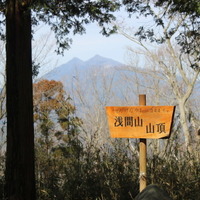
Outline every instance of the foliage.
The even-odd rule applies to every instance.
[[[106,142],[100,146],[96,145],[95,136],[91,141],[87,140],[83,140],[81,129],[77,128],[82,125],[74,123],[73,118],[69,118],[68,122],[73,128],[69,129],[69,126],[59,126],[59,134],[57,130],[58,128],[54,123],[59,124],[59,115],[50,115],[51,111],[55,114],[61,100],[65,95],[61,82],[44,80],[37,83],[34,88],[35,94],[34,102],[37,103],[35,108],[41,117],[41,112],[49,112],[48,119],[54,122],[52,126],[46,126],[43,133],[43,126],[39,126],[37,131],[36,146],[36,167],[37,195],[39,200],[77,200],[91,200],[95,199],[102,200],[133,200],[139,191],[139,160],[137,152],[137,145],[134,149],[130,149],[129,144],[126,139],[113,139],[112,143]],[[154,151],[150,144],[148,148],[152,148],[148,156],[147,177],[148,184],[158,184],[167,191],[174,200],[183,199],[183,200],[192,199],[196,199],[199,191],[199,177],[200,179],[198,160],[200,156],[196,148],[196,154],[191,154],[181,149],[179,142],[175,142],[173,134],[166,148],[161,147],[162,151]],[[46,136],[49,142],[48,151],[46,149],[48,143],[44,140],[44,133],[48,133]],[[43,123],[43,118],[36,118],[38,124]],[[70,98],[65,99],[68,105],[70,102]],[[66,119],[69,115],[65,114]]]
[[[39,63],[35,63],[33,60],[32,65],[32,75],[33,77],[37,77],[37,76],[39,73],[40,64]]]
[[[65,98],[62,82],[43,80],[35,84],[34,85],[34,103],[35,123],[38,125],[36,141],[36,174],[38,199],[44,200],[47,199],[54,199],[58,200],[71,199],[130,199],[137,194],[137,176],[133,175],[133,171],[138,167],[138,163],[136,159],[133,165],[132,161],[136,158],[130,159],[127,155],[127,151],[121,147],[125,145],[122,142],[118,141],[112,153],[105,152],[87,141],[83,141],[78,127],[81,125],[81,120],[74,116],[75,109],[70,103],[70,98]],[[135,187],[134,191],[131,187]]]
[[[138,0],[134,1],[128,0],[123,0],[123,2],[126,6],[127,4],[127,11],[130,12],[140,12],[148,14],[148,11],[150,15],[150,4],[155,4],[155,6],[160,7],[164,7],[168,13],[172,13],[170,14],[177,13],[186,13],[194,16],[199,17],[200,13],[200,4],[198,0],[159,0],[154,1],[148,0]],[[167,14],[166,12],[165,14]]]
[[[176,12],[183,13],[187,13],[194,16],[199,17],[200,15],[200,2],[197,0],[169,0],[171,1],[165,0],[159,0],[161,1],[157,1],[156,4],[158,6],[165,6],[169,11],[173,13]]]
[[[180,45],[182,52],[191,55],[196,55],[196,60],[189,66],[193,68],[200,67],[195,64],[200,60],[199,54],[200,55],[199,43],[200,41],[199,29],[200,23],[200,5],[198,0],[187,1],[183,0],[175,1],[167,1],[163,0],[161,1],[139,0],[134,1],[126,0],[122,1],[126,6],[126,10],[132,15],[133,13],[139,15],[138,17],[152,17],[155,23],[155,26],[150,28],[141,25],[135,35],[139,37],[141,41],[146,41],[146,40],[160,44],[164,42],[168,39],[174,37],[177,43]],[[160,28],[159,27],[165,30],[162,35],[161,32],[158,37],[155,32]],[[178,24],[173,20],[178,17],[179,19]],[[170,23],[169,25],[168,21],[174,21],[174,24]],[[177,30],[180,32],[177,35]],[[154,12],[158,10],[160,12]]]
[[[189,199],[193,200],[198,199],[199,195],[199,177],[200,179],[199,168],[198,159],[194,157],[194,156],[190,154],[185,152],[182,158],[182,156],[178,158],[172,154],[168,155],[170,157],[166,157],[162,158],[158,156],[153,156],[153,158],[149,159],[148,168],[147,166],[149,176],[148,180],[149,182],[158,184],[165,188],[173,199],[181,199],[185,200]]]
[[[68,48],[71,41],[67,36],[72,29],[73,34],[80,33],[84,33],[84,27],[86,23],[97,21],[100,26],[110,22],[110,20],[114,18],[112,14],[118,7],[118,4],[110,0],[95,1],[85,0],[67,1],[61,0],[57,1],[41,0],[2,0],[0,3],[0,15],[4,17],[0,19],[0,33],[1,39],[6,39],[6,86],[7,96],[6,100],[7,114],[7,142],[6,173],[6,198],[35,199],[35,183],[34,160],[34,143],[33,114],[32,73],[31,69],[32,65],[31,38],[32,40],[32,25],[36,25],[43,22],[49,25],[54,32],[58,45],[58,53],[62,53],[64,49]],[[43,131],[48,132],[46,129],[49,124],[48,118],[43,120]],[[109,34],[103,26],[102,34]],[[5,30],[5,23],[6,25],[6,32]]]
[[[33,0],[29,1],[23,1],[22,6],[21,4],[22,9],[30,9],[33,11],[32,18],[32,25],[35,26],[42,22],[49,25],[54,32],[57,40],[58,47],[57,52],[59,53],[63,53],[63,50],[69,48],[71,43],[72,43],[72,39],[69,37],[69,33],[77,34],[81,34],[85,33],[85,25],[96,21],[102,29],[101,33],[108,36],[109,34],[113,33],[114,29],[106,28],[104,24],[108,24],[111,20],[115,19],[113,12],[119,9],[120,5],[119,1],[105,0],[98,1],[84,0],[69,0],[71,1],[59,0],[60,1],[54,0],[51,1],[47,0]],[[5,15],[5,0],[0,2],[0,14]],[[3,16],[0,25],[1,29],[0,30],[0,35],[5,38],[2,24],[5,25],[5,20]]]
[[[140,64],[146,67],[137,69],[135,60],[129,65],[128,69],[136,72],[136,76],[140,76],[147,77],[155,83],[154,85],[148,84],[147,78],[144,82],[140,80],[133,83],[137,84],[139,81],[139,90],[141,91],[144,85],[146,85],[146,92],[153,96],[152,91],[156,92],[157,99],[156,103],[164,105],[163,102],[167,100],[167,104],[177,105],[176,108],[176,114],[178,117],[178,122],[181,124],[182,131],[179,126],[178,135],[180,141],[184,139],[185,146],[191,151],[196,148],[193,141],[198,140],[197,132],[199,128],[199,121],[197,117],[192,117],[196,115],[196,107],[191,107],[192,98],[198,90],[198,79],[200,71],[200,64],[199,59],[200,52],[198,35],[199,33],[200,18],[196,15],[194,19],[192,14],[181,12],[173,12],[163,4],[158,5],[159,1],[123,1],[127,3],[127,11],[135,14],[130,17],[138,17],[139,27],[134,27],[130,30],[123,25],[119,26],[118,30],[133,43],[134,47],[129,49],[131,53],[130,60],[131,60],[133,56],[140,56]],[[195,34],[190,34],[192,29]],[[151,101],[155,106],[155,101]],[[162,85],[162,89],[158,87]],[[173,2],[169,0],[170,4]]]
[[[109,151],[102,150],[82,140],[78,128],[80,120],[74,117],[73,106],[69,108],[69,103],[66,99],[50,88],[50,95],[44,94],[40,95],[39,102],[42,105],[36,104],[35,118],[39,126],[36,139],[37,157],[36,170],[37,168],[37,183],[38,199],[77,199],[118,199],[130,199],[139,190],[131,187],[137,183],[137,157],[127,152],[127,145],[118,145],[118,140]],[[79,33],[85,33],[84,25],[92,21],[96,21],[101,25],[110,21],[114,17],[108,13],[114,11],[118,8],[118,4],[114,4],[113,1],[104,0],[100,1],[79,0],[63,1],[28,0],[26,1],[15,1],[20,4],[22,11],[31,9],[34,11],[32,17],[32,24],[36,25],[41,21],[50,25],[56,36],[58,44],[58,53],[62,53],[62,50],[69,47],[72,40],[66,36],[71,30],[74,34]],[[159,178],[151,179],[150,181],[154,180],[158,183],[168,183],[171,187],[171,196],[175,199],[188,199],[188,193],[196,194],[197,188],[199,188],[198,160],[200,156],[192,157],[188,156],[187,152],[175,156],[180,162],[173,161],[175,152],[179,150],[176,145],[175,151],[169,153],[171,156],[161,156],[156,159],[154,168],[149,167],[149,169],[160,169],[166,162],[166,169],[173,176],[167,176],[170,179],[166,181],[166,173],[163,174],[161,169]],[[186,23],[181,24],[182,31],[177,39],[178,43],[183,47],[183,52],[190,54],[199,53],[198,36],[197,32],[199,24],[198,18],[194,22],[194,16],[188,15]],[[167,32],[160,38],[154,38],[154,34],[153,30],[145,30],[141,27],[137,34],[142,36],[140,40],[149,39],[153,42],[158,42],[162,43],[165,39],[173,35],[173,28]],[[145,4],[137,5],[135,4],[142,14],[153,16],[157,25],[162,26],[164,22],[163,18],[157,17],[151,11],[148,3],[143,10],[142,6]],[[177,181],[185,190],[185,183],[188,183],[186,192],[180,193],[176,191]],[[0,8],[1,14],[6,14],[5,1],[0,1]],[[20,84],[24,87],[14,88],[14,91],[19,90],[21,94],[26,94],[23,89],[26,85]],[[29,75],[25,82],[26,84],[31,83]],[[5,181],[1,172],[0,177],[1,183]],[[181,170],[177,170],[176,174],[171,169],[178,169],[182,166]],[[109,34],[104,27],[103,28],[103,34]],[[16,99],[23,99],[23,96],[15,96]],[[5,18],[1,18],[1,25],[5,22]],[[21,79],[18,72],[16,81]],[[30,52],[30,49],[23,49],[24,52]],[[62,87],[58,87],[60,92],[62,95]],[[192,170],[183,170],[183,166]],[[1,34],[5,27],[1,26]],[[5,39],[2,33],[0,38]],[[128,6],[131,1],[126,1]],[[8,60],[13,60],[8,55]],[[27,76],[26,70],[23,76]],[[188,24],[192,25],[190,30]],[[165,17],[172,15],[162,15]],[[12,99],[12,94],[8,97]],[[9,108],[14,108],[14,104]],[[26,120],[22,116],[20,119]],[[149,158],[150,163],[153,158]],[[131,5],[127,8],[131,9]],[[28,103],[29,109],[31,105]],[[193,166],[191,169],[191,162]],[[74,123],[78,121],[78,124]],[[60,84],[55,85],[60,86]],[[27,179],[27,177],[22,178]]]
[[[38,200],[66,200],[79,200],[87,200],[91,199],[106,200],[132,200],[138,192],[139,187],[138,178],[138,158],[134,153],[130,158],[130,153],[126,146],[122,145],[119,148],[119,142],[115,141],[115,148],[109,153],[95,147],[80,148],[81,145],[77,138],[74,138],[73,150],[69,151],[69,145],[67,142],[61,147],[57,146],[56,149],[52,150],[48,156],[46,154],[43,150],[42,145],[36,143],[36,168],[37,190]],[[178,159],[172,152],[164,156],[159,155],[149,156],[147,170],[148,184],[154,183],[159,185],[171,195],[172,199],[177,200],[181,199],[186,200],[194,200],[198,198],[199,192],[199,181],[200,177],[199,170],[199,162],[196,158],[185,152],[180,156],[181,152],[178,153],[180,157]],[[3,200],[4,177],[3,175],[4,167],[1,162],[2,167],[0,169],[0,198]]]
[[[138,193],[139,187],[139,159],[136,151],[130,150],[126,139],[112,139],[112,145],[108,148],[103,148],[108,144],[103,144],[101,148],[94,145],[94,141],[90,142],[82,140],[80,131],[68,136],[60,142],[59,138],[52,140],[52,146],[47,153],[45,150],[45,144],[39,140],[43,135],[38,135],[36,142],[36,170],[37,200],[92,200],[96,199],[101,200],[133,200]],[[147,178],[147,184],[157,184],[169,193],[173,200],[193,200],[197,199],[199,192],[200,167],[198,162],[200,154],[197,148],[196,154],[191,154],[181,150],[177,143],[175,145],[173,139],[170,139],[168,148],[164,151],[162,151],[157,154],[154,152],[148,155]],[[4,200],[3,193],[4,178],[3,173],[4,169],[3,161],[4,157],[0,155],[1,162],[0,163],[0,198]]]
[[[73,135],[77,128],[81,124],[81,120],[75,116],[75,108],[70,102],[70,97],[66,97],[66,95],[63,89],[63,84],[58,81],[53,81],[43,80],[34,84],[34,116],[36,127],[39,135],[39,132],[43,138],[43,142],[46,143],[47,153],[53,141],[52,135],[60,140],[63,139],[67,139],[64,133],[69,135],[71,134]],[[42,137],[40,137],[40,143],[41,141]]]
[[[48,173],[49,177],[46,175],[40,176],[44,178],[40,180],[43,184],[38,188],[38,192],[41,200],[46,199],[51,199],[62,200],[67,199],[71,200],[86,199],[119,199],[126,200],[130,199],[137,194],[138,189],[137,182],[137,176],[133,175],[135,168],[138,163],[137,161],[133,162],[130,158],[128,158],[125,151],[120,153],[120,155],[118,151],[115,151],[110,155],[105,152],[103,153],[100,152],[101,150],[93,146],[88,146],[86,149],[80,148],[80,146],[74,143],[76,148],[70,149],[73,150],[69,152],[68,145],[66,144],[53,155],[53,151],[52,154],[51,161],[43,163],[45,166],[49,163],[51,163],[48,168],[43,168],[45,171],[40,170],[40,173]]]

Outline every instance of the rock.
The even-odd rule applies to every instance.
[[[166,191],[163,190],[156,185],[150,185],[148,186],[140,193],[136,196],[135,200],[172,200],[169,196]]]

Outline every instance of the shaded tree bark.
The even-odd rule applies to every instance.
[[[6,84],[7,98],[6,102],[7,114],[7,149],[6,170],[5,174],[6,184],[5,191],[6,199],[11,200],[35,200],[35,186],[34,163],[34,141],[33,118],[33,108],[32,85],[32,68],[31,45],[31,11],[25,3],[30,3],[30,1],[12,0],[6,0],[6,6],[7,10],[6,15],[6,72],[7,80]]]

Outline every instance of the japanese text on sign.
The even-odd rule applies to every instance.
[[[175,107],[173,106],[139,106],[135,107],[108,107],[106,108],[109,125],[110,133],[111,133],[111,137],[144,138],[164,138],[169,136]]]
[[[119,116],[115,116],[115,120],[114,125],[116,127],[122,126],[120,127],[143,127],[143,119],[138,118],[140,117],[135,118],[131,116],[124,116],[126,117]],[[156,124],[148,123],[150,124],[146,125],[146,133],[153,133],[157,132],[162,133],[166,133],[165,127],[165,123],[160,123]]]

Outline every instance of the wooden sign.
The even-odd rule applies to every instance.
[[[151,138],[155,139],[162,138],[166,138],[170,136],[170,132],[172,125],[173,118],[175,107],[173,106],[133,106],[131,107],[106,107],[106,110],[111,137],[116,138]]]

